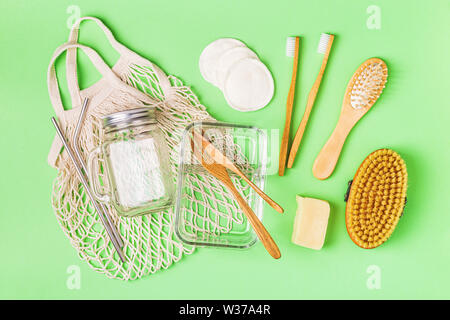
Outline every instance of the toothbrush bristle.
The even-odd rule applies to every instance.
[[[286,56],[290,57],[294,57],[295,53],[296,37],[288,37],[286,43]]]
[[[327,50],[328,44],[329,40],[330,42],[331,35],[324,33],[322,33],[320,39],[317,51],[321,54],[325,54]]]

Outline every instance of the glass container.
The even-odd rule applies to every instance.
[[[155,106],[137,108],[111,114],[103,117],[103,128],[105,132],[104,143],[90,153],[88,161],[89,180],[96,198],[101,202],[113,205],[119,215],[130,217],[159,211],[172,205],[174,201],[175,187],[170,168],[167,145],[162,132],[156,125],[155,112]],[[100,192],[105,189],[100,180],[99,175],[103,169],[106,174],[108,181],[108,192]],[[98,168],[98,158],[102,158],[105,164],[104,168]]]
[[[267,138],[265,132],[256,127],[213,122],[195,122],[187,127],[183,133],[180,147],[179,170],[177,185],[177,191],[175,229],[177,236],[185,243],[200,246],[238,248],[242,249],[247,248],[256,243],[258,239],[250,224],[231,193],[222,183],[204,169],[193,153],[192,134],[194,130],[201,130],[206,138],[221,152],[241,169],[253,183],[254,183],[263,191],[266,172],[267,152]],[[263,200],[247,183],[235,174],[228,170],[229,175],[237,189],[261,221],[263,217]]]

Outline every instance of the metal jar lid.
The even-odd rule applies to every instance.
[[[132,126],[136,126],[148,124],[152,124],[156,123],[155,110],[155,106],[150,106],[146,107],[141,107],[128,110],[107,115],[102,118],[103,122],[103,128],[108,131],[126,128]]]

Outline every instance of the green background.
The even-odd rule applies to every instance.
[[[282,299],[349,298],[375,299],[390,298],[450,298],[450,280],[449,131],[450,112],[448,98],[449,80],[449,1],[331,0],[327,1],[239,0],[44,1],[2,0],[0,4],[0,155],[0,298],[149,298],[153,299],[206,298]],[[256,125],[261,128],[283,129],[285,105],[293,61],[285,56],[286,36],[301,35],[301,56],[293,127],[295,131],[303,112],[307,95],[319,69],[321,58],[316,49],[321,32],[334,33],[336,37],[327,69],[295,166],[283,178],[273,175],[267,178],[266,192],[284,206],[286,214],[281,216],[265,204],[265,224],[281,248],[282,258],[278,261],[271,259],[260,243],[246,252],[202,248],[168,269],[133,282],[113,280],[95,272],[79,259],[59,227],[50,204],[51,185],[56,173],[45,161],[55,132],[50,122],[53,111],[47,94],[46,71],[53,50],[67,40],[69,29],[65,26],[70,15],[66,10],[71,5],[78,5],[82,15],[92,15],[103,19],[120,41],[191,86],[212,115],[222,121]],[[379,248],[366,251],[355,246],[346,233],[344,195],[347,183],[365,157],[380,147],[389,147],[399,152],[407,162],[409,175],[408,206],[391,239]],[[207,44],[220,37],[234,37],[242,40],[257,53],[270,69],[275,79],[275,97],[267,107],[257,112],[241,113],[228,107],[220,91],[202,79],[198,69],[198,56]],[[352,74],[363,61],[374,56],[384,59],[389,67],[388,83],[379,101],[350,134],[334,174],[326,181],[315,180],[311,171],[313,161],[336,124],[345,88]],[[329,200],[332,209],[324,248],[319,252],[293,245],[290,241],[296,206],[295,194]],[[85,23],[81,32],[81,41],[96,48],[110,65],[118,58],[93,23]],[[67,269],[71,264],[81,267],[81,290],[69,290],[66,285]],[[366,25],[369,14],[365,11],[371,4],[381,7],[381,30],[369,30]],[[373,291],[367,288],[367,268],[372,265],[380,266],[382,288]],[[99,75],[81,57],[81,85],[85,87],[97,80]],[[60,61],[58,75],[64,76],[63,65]]]

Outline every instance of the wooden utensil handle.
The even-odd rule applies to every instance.
[[[261,198],[267,202],[271,207],[277,211],[277,212],[282,213],[284,212],[284,209],[277,203],[272,199],[257,186],[240,170],[236,167],[236,173],[254,189]]]
[[[342,148],[347,137],[352,127],[351,125],[347,125],[347,123],[339,121],[336,127],[328,140],[320,152],[315,161],[313,167],[313,175],[318,179],[323,180],[329,177],[333,172],[339,158]]]
[[[251,224],[256,233],[258,237],[261,241],[266,249],[273,258],[278,259],[282,256],[279,249],[275,242],[259,219],[247,203],[242,197],[239,193],[236,188],[230,186],[230,190],[233,194],[235,198]]]

